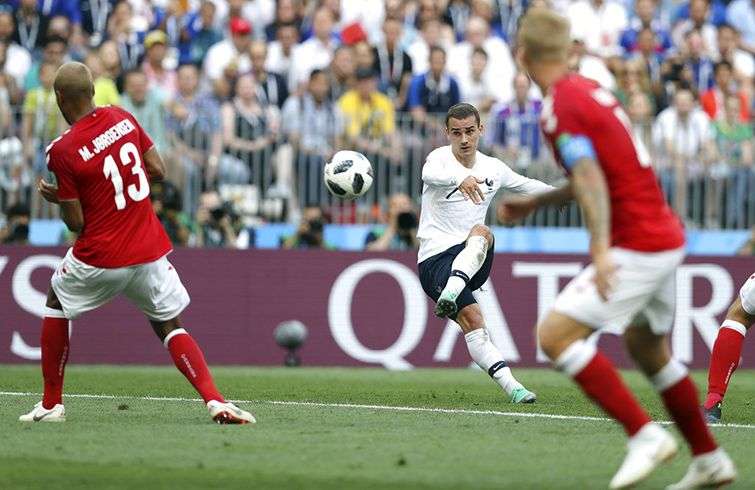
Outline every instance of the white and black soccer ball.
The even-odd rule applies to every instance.
[[[330,162],[326,163],[324,170],[324,181],[330,193],[342,199],[353,200],[367,193],[373,182],[373,171],[371,163],[364,155],[358,152],[344,150],[336,153]]]

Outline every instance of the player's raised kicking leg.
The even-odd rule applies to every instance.
[[[728,311],[725,320],[722,324],[713,347],[710,364],[708,379],[708,390],[704,408],[706,420],[711,423],[721,422],[722,412],[722,403],[729,383],[734,372],[739,365],[744,339],[748,329],[755,323],[755,275],[752,275],[741,288],[739,297],[733,302]]]
[[[464,334],[468,350],[475,363],[503,388],[513,403],[533,403],[536,399],[536,395],[525,388],[515,379],[498,348],[493,344],[486,329],[481,309],[474,299],[472,292],[482,286],[489,276],[493,257],[493,237],[488,227],[481,225],[474,225],[465,243],[450,249],[445,253],[433,258],[423,265],[420,274],[429,293],[444,288],[437,298],[435,311],[436,315],[453,319],[459,324]]]

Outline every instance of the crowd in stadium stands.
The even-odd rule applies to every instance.
[[[67,127],[56,105],[52,84],[57,67],[69,59],[85,62],[95,76],[96,104],[118,104],[131,111],[153,139],[168,165],[168,180],[153,187],[154,207],[176,245],[243,248],[253,243],[253,228],[257,223],[283,221],[300,224],[296,233],[281,243],[282,247],[324,247],[323,223],[380,223],[365,245],[370,250],[413,248],[416,244],[417,201],[421,191],[420,168],[430,149],[445,144],[442,116],[451,105],[465,100],[478,106],[487,125],[482,150],[498,156],[519,172],[554,183],[562,177],[543,144],[536,121],[543,106],[542,95],[516,67],[514,52],[518,19],[528,8],[552,8],[572,22],[572,68],[611,90],[624,106],[633,135],[650,152],[666,197],[690,227],[744,228],[755,224],[755,172],[753,168],[753,133],[755,57],[755,1],[593,0],[5,0],[0,5],[0,212],[3,242],[21,242],[31,218],[55,218],[55,211],[32,192],[35,178],[46,174],[45,147]],[[327,194],[321,180],[322,167],[337,148],[361,151],[374,163],[376,179],[372,191],[358,203],[340,203]]]

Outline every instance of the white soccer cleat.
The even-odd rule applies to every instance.
[[[19,421],[26,422],[65,422],[66,419],[64,406],[61,404],[57,404],[51,409],[46,409],[42,406],[42,402],[39,401],[30,412],[19,417]]]
[[[239,424],[256,423],[255,417],[250,413],[241,409],[229,402],[221,402],[214,400],[212,400],[207,403],[207,407],[213,420],[219,424]]]
[[[645,425],[638,433],[631,437],[628,443],[628,452],[621,466],[610,482],[609,489],[623,489],[631,486],[646,478],[658,465],[671,459],[675,456],[678,450],[678,445],[670,433],[655,423],[650,423]]]
[[[737,474],[734,464],[728,455],[721,447],[712,452],[694,457],[684,477],[678,483],[668,486],[666,490],[683,490],[707,487],[715,487],[724,485],[732,482],[737,478]]]

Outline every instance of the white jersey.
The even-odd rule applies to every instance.
[[[473,168],[468,168],[461,164],[453,154],[450,145],[435,149],[428,155],[422,171],[423,187],[420,221],[417,236],[420,242],[418,257],[418,263],[465,241],[472,227],[478,224],[484,224],[487,212],[492,201],[498,190],[502,188],[512,192],[532,194],[550,191],[553,187],[542,182],[519,175],[500,160],[483,154],[477,151]],[[486,181],[480,185],[486,198],[480,205],[466,199],[458,189],[459,184],[470,175]]]

